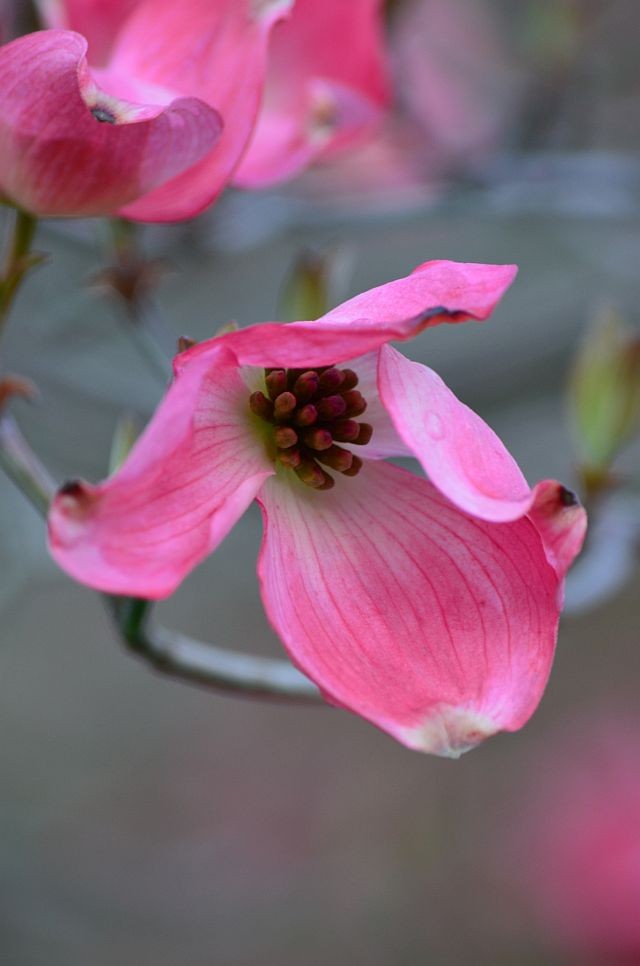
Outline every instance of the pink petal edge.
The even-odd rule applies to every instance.
[[[251,326],[199,344],[175,358],[177,372],[209,352],[221,341],[230,347],[242,365],[292,367],[337,364],[371,352],[391,340],[406,341],[426,328],[445,323],[456,323],[472,319],[483,321],[488,317],[512,282],[517,272],[516,266],[433,261],[422,264],[408,276],[370,290],[342,304],[315,321],[298,321],[286,325],[270,322]]]
[[[588,519],[586,512],[573,492],[555,480],[543,480],[534,487],[532,504],[528,514],[536,526],[542,537],[549,561],[561,577],[565,574],[582,548],[586,536]]]
[[[555,481],[546,481],[531,489],[517,464],[497,435],[478,415],[460,401],[437,374],[427,367],[407,359],[391,346],[383,346],[379,355],[378,385],[381,399],[399,436],[420,463],[432,483],[461,510],[479,518],[494,522],[508,522],[529,514],[536,524],[544,540],[552,563],[563,574],[581,548],[586,530],[586,515],[574,494]]]
[[[559,612],[559,578],[547,561],[537,529],[528,518],[497,526],[462,515],[425,480],[388,463],[367,461],[357,479],[337,479],[335,489],[321,494],[307,492],[297,481],[268,480],[258,497],[265,520],[265,534],[258,567],[264,609],[295,664],[319,686],[328,701],[361,715],[413,749],[456,757],[496,731],[518,729],[528,720],[541,698],[552,663]]]
[[[220,346],[216,357],[178,377],[120,471],[96,487],[81,481],[64,486],[54,500],[49,517],[50,550],[57,563],[76,580],[102,591],[151,598],[162,598],[171,594],[190,571],[221,542],[274,470],[265,450],[250,427],[247,386],[242,379],[233,353]]]
[[[426,366],[408,359],[389,345],[382,347],[379,357],[378,384],[381,398],[399,435],[419,461],[430,480],[444,495],[463,511],[493,522],[503,522],[519,518],[528,511],[532,501],[531,490],[519,467],[492,429],[474,412],[460,401],[437,374]]]

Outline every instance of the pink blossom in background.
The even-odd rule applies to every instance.
[[[36,0],[42,21],[47,27],[72,30],[83,35],[89,44],[89,55],[92,66],[101,67],[108,63],[109,58],[123,24],[135,7],[142,5],[142,0]]]
[[[500,147],[515,115],[523,89],[523,70],[514,62],[501,19],[497,17],[495,6],[482,0],[404,0],[392,12],[387,44],[394,99],[379,124],[360,140],[348,146],[349,150],[320,157],[321,163],[309,168],[293,192],[322,200],[352,201],[379,209],[404,204],[412,206],[441,194],[450,178],[480,168]]]
[[[389,113],[366,140],[307,169],[289,188],[289,193],[297,197],[337,207],[342,212],[352,207],[357,215],[363,211],[397,212],[399,206],[405,206],[413,211],[415,206],[440,196],[443,189],[442,166],[425,160],[424,143],[416,124],[396,111]]]
[[[296,665],[317,684],[328,701],[365,717],[411,748],[456,756],[495,732],[520,728],[535,710],[546,684],[554,652],[564,573],[581,546],[587,519],[571,493],[551,480],[532,489],[492,429],[457,399],[433,371],[407,359],[387,343],[407,340],[431,325],[486,319],[514,278],[515,267],[435,261],[421,265],[410,275],[354,297],[315,321],[258,324],[201,343],[175,358],[175,380],[150,424],[120,471],[98,486],[76,481],[61,488],[50,513],[50,547],[56,561],[77,580],[107,592],[154,598],[167,597],[205,556],[217,547],[254,498],[262,507],[265,531],[257,569],[265,611]],[[418,459],[430,480],[385,461],[396,455]]]
[[[532,775],[525,813],[526,823],[520,831],[524,864],[532,907],[546,933],[580,962],[609,966],[631,966],[640,962],[640,719],[613,714],[592,714],[582,724],[552,743]]]
[[[315,160],[330,157],[371,133],[381,118],[389,99],[389,92],[384,44],[382,0],[321,0],[296,0],[291,17],[274,32],[269,57],[265,99],[253,139],[233,181],[241,187],[259,187],[288,179],[299,173]]]
[[[58,3],[44,0],[42,9],[55,29],[30,34],[0,48],[0,194],[35,214],[54,216],[119,215],[145,221],[167,221],[192,217],[212,202],[228,182],[250,140],[262,97],[271,29],[291,9],[293,0],[146,0],[72,1]]]
[[[426,160],[431,156],[432,164],[466,166],[494,150],[514,109],[518,86],[518,73],[493,5],[480,0],[408,0],[399,10],[392,37],[393,65],[398,98],[406,113],[422,133]]]

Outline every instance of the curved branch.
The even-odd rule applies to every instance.
[[[139,599],[107,596],[107,603],[114,617],[123,641],[133,653],[147,661],[158,671],[169,676],[222,691],[249,696],[306,702],[319,700],[320,696],[316,687],[287,661],[250,656],[229,651],[154,624],[149,620],[151,608],[149,601]]]
[[[56,492],[56,484],[48,471],[29,447],[13,419],[0,413],[0,466],[41,515],[46,517],[49,505]]]
[[[43,261],[43,255],[31,254],[31,247],[37,226],[37,218],[17,208],[13,213],[13,222],[9,237],[4,260],[4,264],[0,273],[0,333],[5,326],[9,312],[25,275],[34,267]]]
[[[158,671],[173,678],[213,689],[251,697],[275,699],[297,702],[319,702],[321,698],[317,688],[287,661],[239,654],[189,637],[151,622],[152,602],[143,599],[103,595],[122,641],[129,650],[143,659]],[[44,517],[57,488],[54,481],[29,446],[13,420],[6,415],[0,418],[0,466]]]

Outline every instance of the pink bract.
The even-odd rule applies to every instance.
[[[291,17],[274,32],[270,50],[264,105],[248,150],[234,178],[235,183],[242,187],[260,187],[285,180],[299,173],[316,159],[325,158],[361,139],[375,127],[389,101],[389,91],[383,39],[383,4],[381,0],[296,0]]]
[[[533,714],[543,692],[553,659],[564,574],[583,539],[587,519],[571,493],[552,480],[530,489],[505,447],[480,418],[462,405],[433,372],[404,358],[386,343],[407,340],[431,325],[486,319],[515,276],[515,267],[438,262],[423,263],[410,275],[359,295],[314,321],[251,326],[202,343],[175,358],[175,382],[123,468],[102,484],[71,483],[61,489],[50,513],[50,547],[57,562],[77,580],[104,591],[155,598],[168,596],[194,567],[217,546],[254,497],[263,509],[265,534],[257,568],[265,610],[295,664],[317,684],[328,701],[361,715],[412,748],[456,756],[498,730],[516,730]],[[333,489],[314,489],[283,464],[274,442],[283,422],[260,422],[255,410],[302,403],[304,387],[322,377],[323,367],[344,367],[325,378],[360,377],[357,392],[315,403],[342,414],[347,399],[356,416],[363,409],[359,392],[367,400],[366,418],[374,433],[337,449],[351,476],[336,471]],[[328,426],[338,442],[353,432],[354,420],[338,421],[307,436],[297,421],[298,432],[322,463]],[[431,480],[383,461],[391,456],[415,456]],[[287,384],[301,395],[278,391],[264,369],[293,370]],[[254,394],[269,390],[275,403]]]
[[[104,4],[74,0],[62,5],[43,2],[43,9],[54,28],[22,37],[0,49],[0,195],[35,214],[49,216],[119,215],[145,221],[169,221],[192,217],[211,203],[229,181],[252,135],[262,96],[271,27],[289,12],[294,0],[150,0],[110,0]]]

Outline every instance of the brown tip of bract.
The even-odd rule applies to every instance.
[[[82,518],[95,502],[94,489],[80,479],[71,479],[61,485],[55,499],[55,505],[67,518]]]
[[[177,349],[178,353],[184,352],[193,347],[197,344],[197,340],[187,336],[183,335],[178,338],[177,345]]]
[[[529,512],[529,516],[540,532],[550,561],[560,575],[564,574],[582,548],[587,528],[587,515],[575,493],[556,481],[548,480],[536,485],[534,502]]]
[[[563,507],[573,507],[579,505],[579,501],[575,493],[571,490],[561,485],[559,487],[558,497],[559,501]]]
[[[81,480],[75,479],[67,480],[59,487],[58,494],[61,496],[68,496],[74,498],[80,498],[83,492],[83,485]]]

